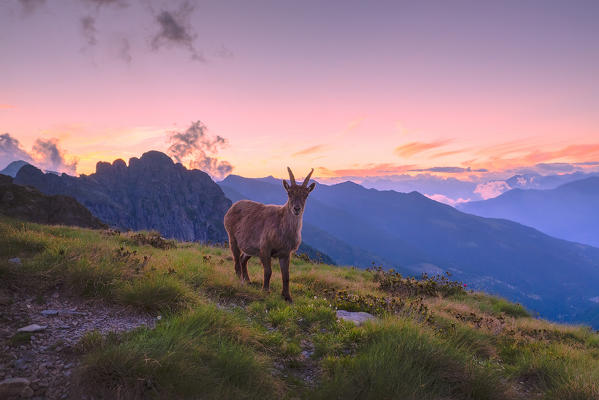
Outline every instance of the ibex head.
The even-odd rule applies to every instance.
[[[306,200],[309,194],[315,187],[315,183],[307,185],[313,172],[313,168],[309,173],[302,184],[298,185],[290,168],[287,167],[289,174],[291,184],[287,183],[287,181],[283,179],[283,185],[288,194],[288,200],[287,204],[291,213],[299,217],[303,212]]]

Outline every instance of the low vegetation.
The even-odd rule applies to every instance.
[[[415,280],[378,267],[368,271],[347,267],[334,267],[297,258],[291,260],[291,289],[295,295],[292,305],[280,298],[281,280],[275,265],[271,294],[261,291],[262,266],[253,258],[248,266],[252,284],[239,283],[228,248],[167,241],[152,233],[130,234],[53,226],[44,226],[2,218],[0,222],[0,285],[27,285],[43,296],[44,291],[59,285],[77,295],[123,304],[157,317],[156,328],[140,328],[126,333],[105,335],[90,330],[76,347],[83,361],[75,376],[81,387],[107,399],[120,398],[283,399],[288,398],[351,399],[599,399],[599,335],[586,327],[555,324],[532,317],[522,306],[470,290],[446,275]],[[358,326],[337,319],[336,309],[367,311],[377,316],[377,321]],[[29,338],[20,335],[14,338],[15,346]],[[22,259],[18,265],[7,260],[15,257]]]

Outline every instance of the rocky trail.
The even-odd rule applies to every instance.
[[[140,326],[153,326],[157,316],[141,314],[124,307],[69,296],[58,287],[42,294],[20,288],[0,288],[0,399],[32,398],[37,399],[66,399],[75,398],[73,371],[80,362],[81,353],[76,350],[76,345],[85,333],[96,330],[104,335],[110,332],[121,332],[130,330]]]

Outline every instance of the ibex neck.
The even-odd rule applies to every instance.
[[[290,209],[287,201],[282,207],[283,217],[284,223],[286,228],[293,229],[301,230],[302,224],[303,214],[303,209],[299,216],[294,214]]]

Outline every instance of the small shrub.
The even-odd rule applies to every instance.
[[[148,245],[160,249],[169,249],[176,248],[176,241],[172,240],[168,240],[162,237],[159,232],[155,231],[151,231],[149,232],[139,232],[133,235],[131,238],[136,245]]]
[[[394,297],[386,298],[370,294],[364,294],[366,295],[351,293],[345,290],[326,289],[324,292],[334,303],[337,309],[341,309],[349,311],[363,311],[378,315],[391,314],[409,315],[422,320],[428,319],[430,315],[430,311],[427,305],[424,303],[422,298],[410,299],[401,299]]]
[[[28,332],[16,332],[9,340],[9,344],[12,346],[18,346],[29,343],[31,341],[32,333]]]
[[[104,342],[104,339],[101,333],[97,330],[93,330],[85,333],[78,342],[75,347],[80,352],[84,353],[101,348]]]
[[[465,285],[461,282],[450,280],[451,275],[448,271],[443,275],[436,275],[430,276],[423,272],[421,279],[416,279],[411,277],[405,278],[399,273],[392,269],[387,271],[380,266],[374,266],[368,269],[374,276],[374,280],[379,283],[380,289],[393,294],[410,297],[417,296],[452,296],[465,294]]]

